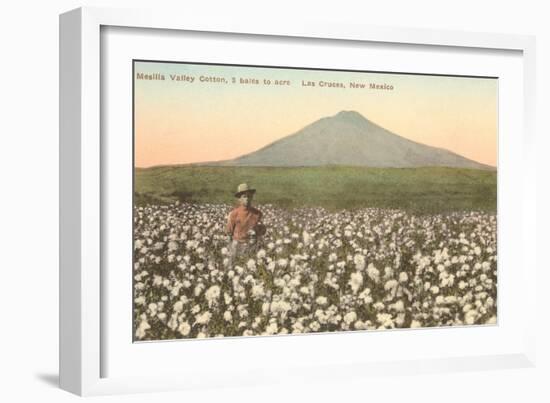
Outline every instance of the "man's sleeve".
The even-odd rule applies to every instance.
[[[228,214],[228,218],[226,228],[226,233],[230,235],[232,235],[234,231],[234,228],[235,224],[233,212],[231,212]]]

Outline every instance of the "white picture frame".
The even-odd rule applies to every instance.
[[[534,38],[529,36],[399,28],[388,28],[326,23],[296,25],[265,21],[214,21],[147,10],[121,10],[97,8],[81,8],[60,15],[60,384],[63,389],[81,395],[145,392],[233,385],[250,385],[275,382],[293,382],[293,377],[300,373],[301,380],[330,380],[384,373],[391,375],[447,371],[529,367],[535,365],[535,292],[536,284],[527,280],[537,276],[533,237],[535,230],[534,96],[535,86]],[[142,374],[124,374],[124,367],[114,376],[106,375],[105,362],[110,353],[104,330],[107,315],[106,291],[102,288],[105,245],[103,239],[105,191],[109,176],[103,131],[102,94],[110,84],[102,81],[102,30],[106,27],[165,30],[224,35],[240,35],[262,40],[284,38],[288,41],[311,40],[339,40],[334,43],[376,43],[380,46],[393,45],[440,49],[466,49],[480,54],[496,51],[513,52],[521,59],[522,74],[513,78],[523,89],[523,98],[515,101],[521,106],[520,131],[512,139],[501,141],[499,155],[522,162],[521,168],[508,180],[508,170],[499,170],[499,182],[520,185],[522,190],[515,194],[515,206],[520,206],[518,217],[502,226],[506,231],[514,231],[520,244],[512,257],[521,263],[521,271],[507,273],[502,283],[522,296],[517,309],[525,314],[521,322],[514,321],[514,342],[488,354],[478,351],[467,355],[445,354],[444,349],[429,356],[371,361],[358,356],[346,361],[320,359],[299,365],[298,361],[272,368],[270,364],[247,368],[245,360],[231,370],[226,368],[185,372],[183,364],[157,376]],[[307,344],[339,343],[337,335],[314,336],[255,338],[230,342],[244,344],[257,354],[293,339],[293,348],[307,352]],[[208,350],[224,351],[228,341],[209,340],[189,343],[186,348],[209,354]],[[409,333],[397,332],[377,333],[376,338],[407,338],[416,340],[420,330]],[[176,348],[174,343],[163,343],[164,353]],[[366,335],[355,332],[346,340],[359,339]],[[459,333],[464,338],[464,329],[448,329]],[[501,298],[513,298],[506,291]],[[502,329],[511,324],[498,322]]]

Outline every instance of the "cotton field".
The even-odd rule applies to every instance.
[[[149,340],[285,334],[336,331],[408,328],[496,323],[497,258],[496,215],[478,212],[454,213],[444,215],[414,216],[403,211],[368,208],[350,211],[329,211],[322,208],[280,209],[270,205],[259,205],[267,231],[248,254],[230,259],[228,238],[224,231],[231,205],[199,204],[173,204],[136,207],[134,213],[134,322],[135,340]]]

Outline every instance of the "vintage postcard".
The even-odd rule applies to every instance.
[[[140,341],[352,331],[497,324],[497,186],[498,78],[254,66],[201,64],[196,62],[133,61],[134,138],[133,305],[134,341]]]

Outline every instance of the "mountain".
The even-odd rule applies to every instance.
[[[380,167],[394,167],[398,168],[436,166],[482,169],[496,169],[469,159],[447,150],[426,145],[409,140],[389,131],[367,119],[356,111],[342,111],[333,116],[320,119],[295,133],[278,140],[256,151],[231,160],[215,163],[215,165],[248,166],[269,166],[280,167],[338,165]]]

